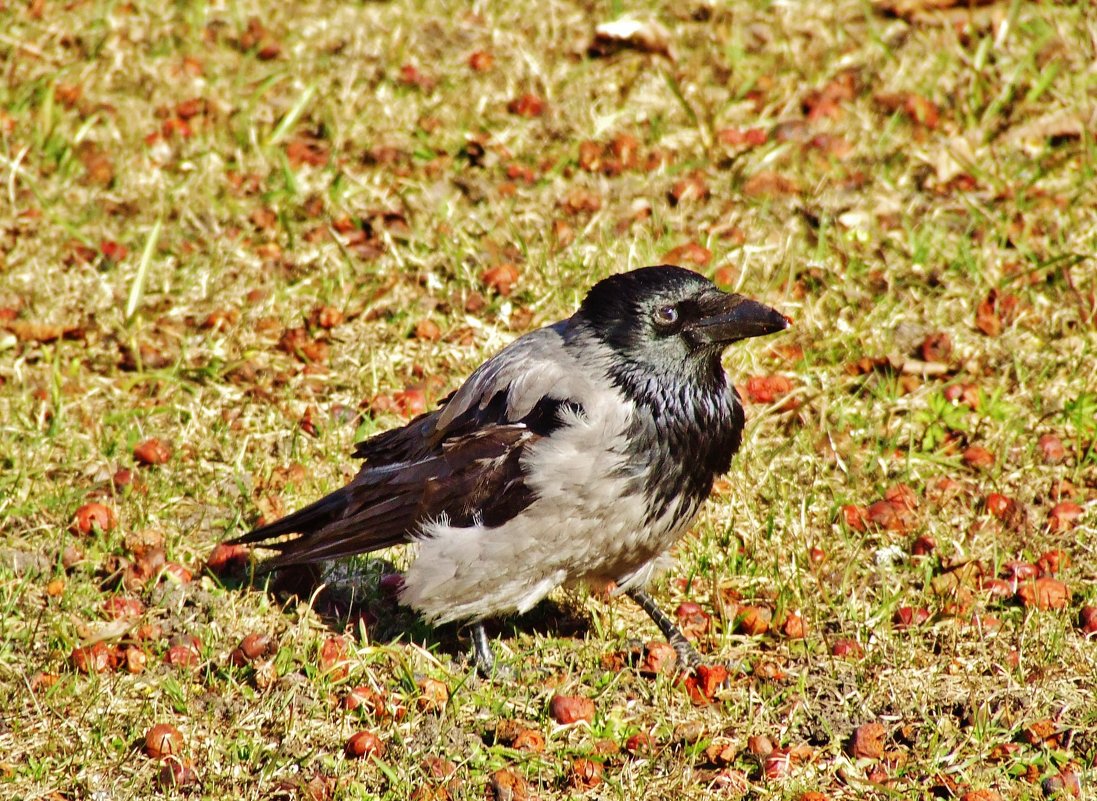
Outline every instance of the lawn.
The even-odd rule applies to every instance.
[[[140,2],[0,0],[0,798],[659,799],[1045,798],[1091,795],[1097,750],[1097,362],[1097,18],[1088,4],[924,0],[611,2]],[[748,410],[744,446],[653,593],[717,668],[687,680],[673,672],[654,626],[628,599],[568,591],[493,630],[502,676],[485,682],[472,671],[466,630],[427,627],[393,600],[400,550],[331,566],[321,576],[289,575],[280,588],[249,580],[253,556],[214,546],[338,487],[354,474],[353,443],[431,407],[482,361],[521,333],[569,315],[595,279],[623,269],[671,261],[791,316],[789,332],[733,346],[724,363]]]

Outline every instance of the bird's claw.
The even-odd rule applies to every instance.
[[[471,634],[473,643],[472,656],[476,671],[480,678],[489,681],[497,680],[510,681],[515,678],[515,673],[510,667],[498,664],[486,631],[482,623],[476,623],[471,626]]]
[[[735,677],[742,674],[741,669],[727,663],[717,662],[703,662],[683,671],[680,681],[695,704],[707,704],[712,702],[718,693],[728,690],[731,686]]]
[[[675,651],[677,658],[677,667],[680,672],[687,675],[696,671],[705,662],[700,655],[688,641],[684,636],[672,638],[669,642]]]
[[[711,695],[711,690],[724,689],[730,686],[734,678],[749,673],[748,668],[741,663],[718,661],[710,661],[703,658],[684,637],[675,638],[670,642],[677,655],[677,668],[683,681],[693,678],[696,684],[701,685],[709,690],[705,695]]]

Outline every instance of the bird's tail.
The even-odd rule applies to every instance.
[[[414,491],[406,492],[394,491],[390,484],[361,485],[354,482],[285,517],[231,540],[228,544],[255,544],[280,552],[258,564],[258,570],[264,573],[290,566],[310,564],[373,551],[407,542],[422,493],[422,478],[413,474],[411,484]]]
[[[275,550],[284,551],[293,546],[299,540],[270,541],[287,534],[296,533],[306,535],[324,528],[341,517],[348,505],[350,494],[346,488],[342,488],[299,510],[228,541],[229,545],[246,544],[259,544]]]

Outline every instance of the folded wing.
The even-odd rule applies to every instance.
[[[281,552],[263,564],[264,569],[328,560],[409,542],[426,522],[445,518],[451,526],[499,525],[524,510],[537,497],[526,481],[522,458],[527,449],[565,423],[566,413],[582,413],[581,386],[557,328],[542,329],[521,338],[479,368],[438,410],[417,417],[402,428],[387,431],[358,444],[353,455],[366,461],[349,485],[273,523],[258,528],[232,541],[241,544],[259,544]]]

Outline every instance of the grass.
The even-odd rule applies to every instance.
[[[1093,84],[1095,24],[1085,5],[1007,2],[928,13],[889,3],[574,4],[350,4],[322,1],[266,6],[244,3],[0,3],[0,701],[0,795],[15,798],[149,797],[160,794],[216,798],[812,798],[963,796],[1028,798],[1090,787],[1097,744],[1094,649],[1078,619],[1097,600],[1093,516],[1097,482]],[[630,602],[564,592],[525,618],[504,623],[497,652],[512,681],[482,682],[470,675],[463,632],[433,632],[385,599],[377,559],[334,568],[329,599],[295,604],[202,568],[215,543],[341,485],[356,469],[348,455],[355,440],[402,422],[401,403],[434,402],[515,335],[568,314],[597,277],[654,262],[688,242],[704,247],[698,270],[787,312],[797,323],[783,338],[735,347],[726,365],[748,400],[746,443],[655,593],[666,609],[694,601],[709,618],[698,645],[715,660],[741,667],[709,703],[695,704],[683,683],[621,664],[633,641],[657,634]],[[1061,550],[1062,609],[991,595],[988,580]],[[670,56],[633,50],[589,55],[596,25],[632,13],[666,28]],[[146,731],[163,722],[184,735],[185,787],[163,787],[161,762],[142,753]],[[159,540],[175,573],[117,576],[143,539]],[[141,670],[79,671],[71,652],[97,641]],[[555,693],[593,699],[593,721],[562,727],[548,713]],[[70,524],[86,502],[109,506],[117,524],[82,536]],[[356,730],[372,731],[385,746],[380,759],[345,759],[343,746]],[[272,651],[238,668],[229,655],[249,632],[273,638]],[[346,711],[342,699],[358,685],[378,692],[388,712]],[[750,634],[735,611],[745,605],[772,611],[772,630]],[[171,448],[165,463],[140,466],[134,448],[153,437]],[[543,749],[513,748],[504,721],[543,737]],[[854,747],[855,732],[869,722],[884,726],[880,749]],[[1048,522],[1063,492],[1082,508],[1076,521]],[[485,272],[509,263],[518,275],[508,295]],[[913,509],[872,505],[906,484]],[[110,619],[115,598],[141,600],[138,616]],[[635,733],[651,734],[653,751],[631,755],[625,746]],[[934,333],[947,334],[949,349],[922,347]]]

